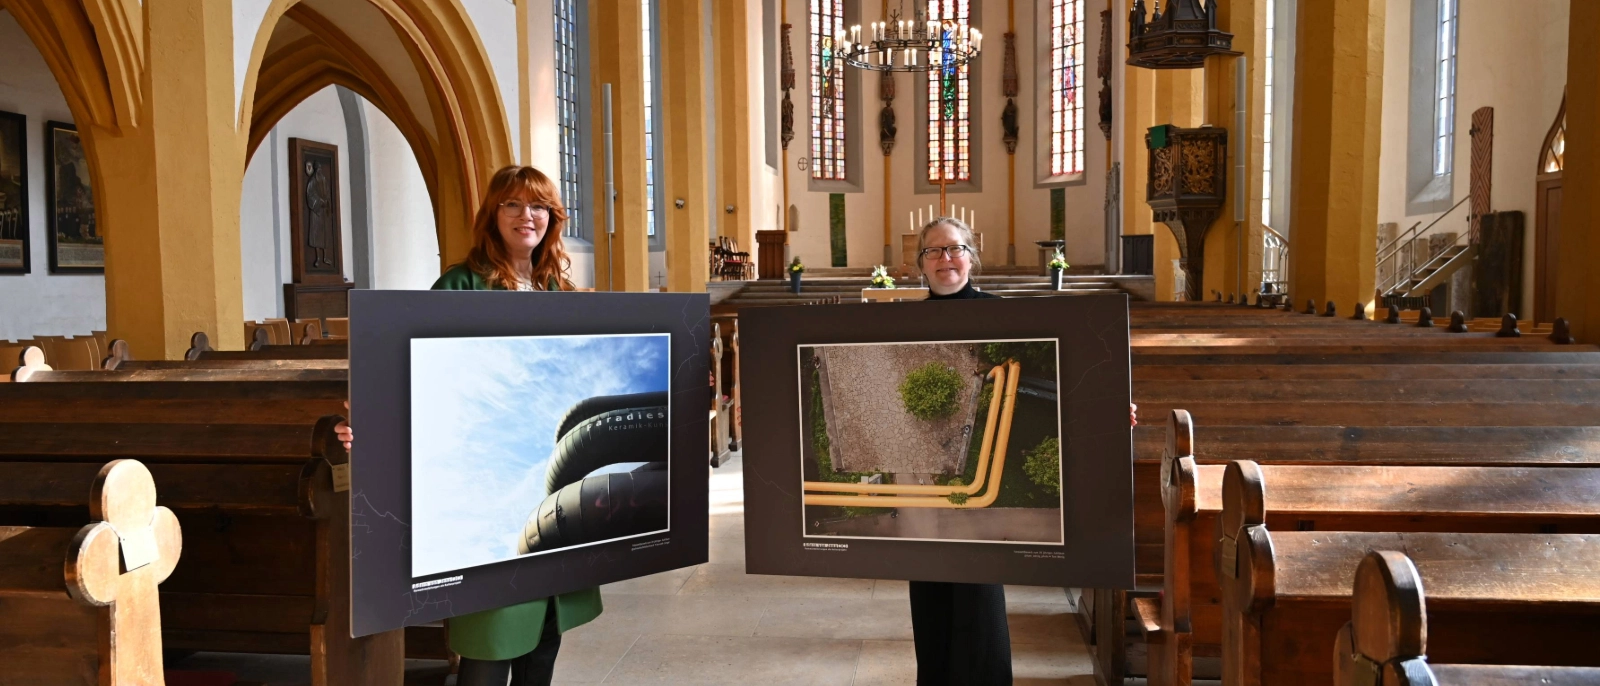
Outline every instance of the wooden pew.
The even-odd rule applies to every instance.
[[[1162,597],[1135,600],[1137,616],[1158,618],[1149,629],[1150,684],[1189,684],[1194,656],[1220,656],[1222,597],[1216,558],[1219,543],[1234,540],[1225,533],[1239,531],[1242,517],[1264,521],[1272,530],[1522,532],[1600,533],[1600,469],[1579,467],[1384,466],[1380,465],[1304,466],[1237,461],[1226,465],[1199,465],[1192,454],[1192,427],[1185,412],[1177,411],[1169,419],[1169,452],[1162,469],[1163,500],[1166,511]]]
[[[1593,646],[1594,628],[1600,625],[1600,534],[1387,533],[1270,531],[1265,525],[1253,525],[1240,532],[1236,576],[1229,580],[1224,620],[1223,686],[1250,684],[1332,685],[1334,664],[1328,649],[1351,616],[1352,588],[1359,564],[1373,550],[1403,550],[1410,556],[1429,595],[1428,631],[1434,659],[1447,663],[1600,666],[1600,653]]]
[[[156,588],[174,572],[184,545],[179,523],[171,510],[156,505],[158,495],[150,473],[136,460],[117,460],[94,468],[87,479],[74,480],[75,499],[87,506],[89,523],[81,527],[0,526],[0,685],[77,684],[88,686],[141,686],[163,683],[161,616]],[[13,489],[26,484],[0,483],[0,488]]]
[[[395,684],[403,674],[404,633],[397,631],[355,640],[349,636],[349,498],[336,485],[335,474],[347,468],[348,457],[332,432],[348,390],[344,370],[135,370],[90,372],[34,372],[27,383],[11,383],[0,389],[0,433],[0,465],[12,470],[67,469],[113,457],[137,456],[149,464],[167,503],[185,523],[187,555],[160,593],[166,646],[173,649],[311,654],[314,684]],[[49,484],[50,478],[0,479],[0,483]],[[49,517],[73,517],[70,503],[60,503]],[[432,644],[443,646],[442,632],[434,628]]]
[[[1415,686],[1509,686],[1531,684],[1550,686],[1600,686],[1600,668],[1531,666],[1429,664],[1428,600],[1422,581],[1415,564],[1403,553],[1392,551],[1372,551],[1357,566],[1352,594],[1351,622],[1346,623],[1335,639],[1333,683],[1337,686],[1362,686],[1368,684],[1409,684]],[[1455,599],[1434,597],[1448,605]]]

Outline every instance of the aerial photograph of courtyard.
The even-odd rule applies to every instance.
[[[799,346],[804,535],[812,536],[1010,543],[1062,544],[1060,414],[1057,393],[1057,341],[1049,339],[916,343],[848,344]]]

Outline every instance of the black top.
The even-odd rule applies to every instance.
[[[979,299],[986,298],[1000,298],[1001,296],[977,290],[973,286],[970,280],[961,289],[948,295],[941,295],[934,293],[930,290],[929,300]]]

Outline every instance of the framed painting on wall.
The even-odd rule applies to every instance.
[[[90,171],[79,135],[73,124],[52,121],[46,123],[45,140],[50,273],[104,273],[104,241],[98,229]]]
[[[0,273],[25,274],[30,272],[29,228],[27,188],[26,117],[20,114],[0,111]]]

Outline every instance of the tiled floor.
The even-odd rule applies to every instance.
[[[711,534],[708,564],[610,585],[603,589],[605,611],[596,621],[565,634],[555,677],[557,684],[781,684],[860,685],[915,684],[915,669],[906,582],[745,575],[742,478],[737,459],[713,471],[711,482]],[[1007,596],[1016,684],[1093,686],[1090,659],[1072,618],[1067,593],[1058,588],[1008,587]],[[287,686],[306,682],[306,658],[200,654],[183,661],[181,668],[232,670],[248,681]],[[437,663],[415,662],[408,669],[416,683],[439,683]]]

